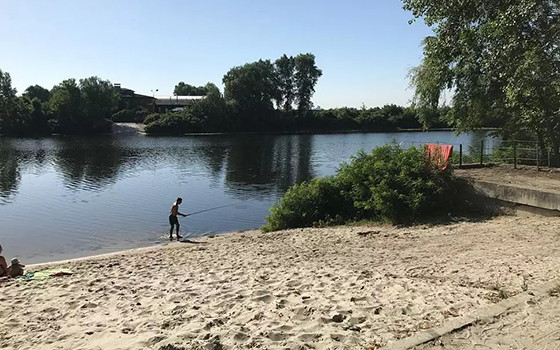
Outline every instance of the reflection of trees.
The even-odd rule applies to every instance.
[[[18,187],[21,179],[20,166],[18,159],[18,152],[13,148],[9,139],[4,139],[0,138],[0,205],[4,204],[4,200],[8,200],[9,198],[17,193]]]
[[[245,192],[283,192],[293,184],[310,179],[313,175],[310,160],[312,150],[311,135],[293,135],[291,136],[249,136],[238,140],[227,155],[227,165],[226,186],[235,190],[235,194],[241,194]]]
[[[125,160],[130,156],[116,142],[114,138],[108,137],[106,138],[66,138],[57,140],[57,151],[55,157],[55,162],[62,173],[67,182],[66,186],[72,188],[76,188],[83,185],[90,189],[100,189],[109,184],[114,183]]]

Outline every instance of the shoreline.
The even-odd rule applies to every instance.
[[[492,219],[407,227],[371,224],[366,226],[299,229],[266,233],[255,231],[234,232],[197,239],[199,245],[179,242],[30,266],[63,265],[73,271],[73,275],[38,281],[10,281],[0,285],[0,341],[10,350],[77,348],[86,349],[214,349],[310,347],[338,349],[380,347],[441,325],[556,278],[560,265],[558,233],[560,218],[497,217]]]

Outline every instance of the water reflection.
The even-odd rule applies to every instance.
[[[117,145],[113,139],[99,138],[90,139],[74,138],[61,138],[56,140],[55,147],[54,162],[58,171],[62,176],[67,187],[71,189],[85,188],[89,190],[99,191],[108,185],[114,183],[118,177],[121,169],[128,159],[133,159],[131,152],[127,152]]]
[[[319,136],[309,135],[239,135],[234,136],[205,136],[189,138],[152,138],[136,136],[83,138],[79,137],[65,137],[37,140],[0,139],[0,204],[5,204],[17,194],[22,174],[22,167],[33,168],[38,172],[52,164],[55,173],[63,179],[64,186],[72,190],[102,191],[108,186],[116,183],[121,177],[132,177],[147,169],[173,168],[180,172],[184,179],[195,175],[213,179],[214,186],[224,186],[227,191],[240,199],[257,194],[282,193],[292,185],[323,174],[317,168],[323,165],[311,159],[326,150],[325,159],[331,162],[338,158],[347,158],[349,135],[331,137],[334,141],[322,139],[318,144],[314,141]],[[487,146],[491,146],[486,132],[476,132],[459,141],[473,149],[479,149],[481,140],[485,140]],[[331,152],[341,153],[341,157],[333,156]],[[360,143],[365,136],[359,134]],[[366,142],[376,144],[370,140]]]
[[[18,159],[18,153],[15,148],[13,148],[9,140],[0,138],[0,205],[4,205],[9,203],[11,198],[17,193],[19,184],[21,180],[21,174]]]

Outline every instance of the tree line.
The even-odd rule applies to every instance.
[[[29,86],[21,96],[17,96],[17,90],[11,86],[11,78],[9,74],[0,70],[0,133],[8,135],[22,136],[27,135],[47,135],[52,133],[71,134],[92,134],[108,132],[112,129],[110,118],[118,103],[118,97],[109,81],[94,77],[82,79],[68,79],[53,87],[50,91],[38,85]]]
[[[313,110],[312,96],[322,72],[316,65],[314,54],[307,53],[294,56],[284,55],[274,61],[260,60],[231,68],[223,77],[224,93],[212,82],[202,86],[194,86],[181,81],[174,88],[174,95],[206,96],[181,111],[149,114],[148,106],[136,103],[134,99],[121,98],[110,81],[93,76],[85,79],[66,79],[49,90],[38,85],[29,86],[20,97],[12,86],[9,73],[0,71],[0,134],[20,136],[59,134],[94,134],[110,132],[112,122],[134,121],[144,123],[146,132],[153,134],[180,134],[192,132],[238,132],[251,131],[255,132],[342,131],[350,130],[363,131],[391,131],[423,127],[415,111],[410,108],[393,105],[371,108],[341,108],[325,110]],[[431,127],[450,127],[445,123],[432,123]]]

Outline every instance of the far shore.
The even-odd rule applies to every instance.
[[[134,349],[143,348],[160,350],[266,348],[375,349],[440,325],[555,279],[560,268],[559,218],[546,217],[504,217],[487,220],[469,220],[439,225],[423,225],[401,228],[388,225],[346,226],[330,228],[311,228],[265,233],[256,230],[194,239],[192,243],[174,243],[43,264],[29,265],[27,269],[56,268],[72,269],[73,275],[38,281],[8,281],[0,284],[0,341],[6,349]]]

